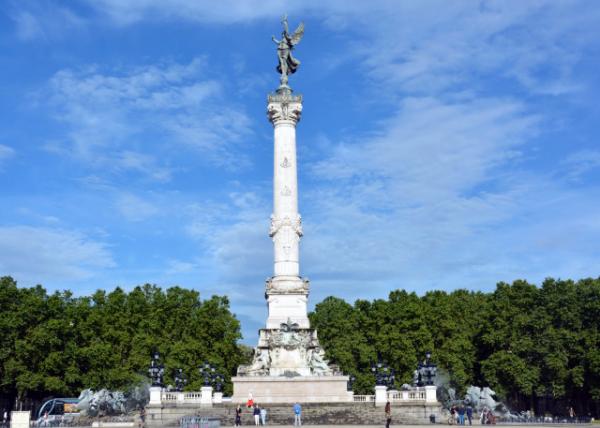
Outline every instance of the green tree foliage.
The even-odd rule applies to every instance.
[[[237,342],[241,338],[239,321],[230,313],[228,298],[216,296],[202,301],[197,291],[174,287],[164,291],[157,287],[149,284],[134,289],[128,293],[118,288],[109,293],[100,290],[88,297],[75,297],[69,292],[57,292],[50,295],[40,285],[33,288],[19,288],[12,278],[4,277],[0,279],[0,394],[17,395],[20,399],[50,395],[75,396],[84,388],[125,388],[145,378],[152,350],[157,349],[164,358],[167,383],[173,383],[172,375],[176,368],[182,368],[190,378],[188,389],[200,389],[201,383],[197,367],[206,360],[228,377],[224,392],[231,393],[230,376],[246,358]]]
[[[374,379],[369,369],[379,359],[388,363],[397,372],[398,384],[409,383],[417,363],[427,350],[432,350],[437,365],[448,373],[450,383],[462,395],[470,384],[492,387],[498,394],[518,408],[530,409],[540,397],[579,407],[579,414],[598,411],[600,396],[600,279],[583,279],[577,282],[548,279],[539,287],[518,279],[511,284],[499,283],[493,293],[487,293],[458,290],[451,292],[433,291],[421,296],[400,290],[392,291],[387,300],[357,301],[353,306],[338,298],[329,297],[317,305],[310,317],[313,326],[317,329],[328,358],[339,365],[343,371],[358,377],[353,390],[358,393],[373,393]]]

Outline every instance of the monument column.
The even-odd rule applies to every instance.
[[[335,367],[329,364],[319,343],[316,330],[311,329],[307,313],[307,302],[309,291],[309,281],[300,276],[299,259],[299,245],[302,235],[301,218],[298,211],[298,188],[296,144],[296,127],[302,114],[302,97],[293,93],[288,84],[288,76],[296,71],[301,62],[292,55],[292,50],[299,42],[304,32],[304,24],[300,24],[293,34],[288,31],[288,19],[284,16],[281,40],[271,37],[277,45],[278,64],[276,69],[280,74],[280,84],[277,90],[268,96],[267,115],[274,129],[273,186],[273,209],[269,234],[273,241],[274,255],[273,275],[267,280],[265,293],[268,309],[266,327],[259,330],[258,344],[254,351],[252,364],[238,366],[237,376],[232,378],[234,394],[231,400],[235,403],[246,402],[250,396],[260,403],[329,402],[352,402],[352,392],[347,391],[348,376],[340,375]]]
[[[274,249],[274,276],[267,280],[266,295],[269,312],[266,328],[277,328],[289,319],[303,328],[309,328],[307,313],[308,281],[301,278],[299,270],[299,242],[302,235],[301,218],[298,212],[298,190],[296,144],[296,126],[300,119],[302,108],[302,96],[292,94],[292,90],[286,86],[282,86],[273,94],[269,95],[268,100],[267,114],[274,128],[274,170],[273,193],[273,210],[269,234],[273,241]]]

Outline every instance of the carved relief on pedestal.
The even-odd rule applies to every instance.
[[[299,328],[298,324],[289,319],[286,323],[282,323],[280,329],[266,330],[261,330],[260,346],[255,349],[253,361],[251,365],[239,367],[238,376],[254,376],[273,375],[273,370],[281,376],[299,376],[301,373],[320,376],[334,375],[335,371],[326,360],[324,352],[319,343],[314,330]]]

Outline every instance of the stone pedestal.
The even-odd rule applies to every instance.
[[[235,377],[231,379],[234,384],[234,394],[231,402],[238,403],[245,403],[251,395],[256,403],[316,403],[353,402],[353,393],[347,389],[348,376],[301,376],[290,378],[269,376],[257,377]]]
[[[161,402],[161,400],[162,388],[157,386],[151,386],[150,389],[149,405],[156,405],[160,406]]]
[[[437,403],[437,387],[434,385],[428,385],[430,386],[425,386],[426,400],[427,403]]]
[[[386,403],[388,399],[387,396],[387,386],[383,385],[376,385],[375,388],[375,405],[378,406],[385,406]]]
[[[221,392],[215,392],[213,395],[213,404],[221,404],[223,401],[223,393]]]
[[[212,386],[203,386],[201,389],[201,395],[200,404],[204,406],[208,405],[212,406],[213,401],[212,400],[212,396],[213,396],[212,392],[213,390]]]
[[[12,411],[11,414],[10,428],[29,428],[30,424],[30,411]]]

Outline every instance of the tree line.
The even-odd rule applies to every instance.
[[[576,281],[548,279],[539,287],[521,280],[509,284],[500,282],[493,293],[458,290],[452,292],[432,291],[421,296],[401,290],[391,292],[387,300],[358,300],[352,305],[339,298],[329,297],[317,305],[310,319],[330,360],[339,364],[343,371],[356,377],[354,392],[372,394],[374,379],[370,367],[380,359],[396,371],[396,386],[411,382],[414,369],[427,350],[433,353],[432,359],[449,377],[448,381],[462,397],[468,385],[489,386],[516,410],[533,410],[537,413],[565,414],[567,406],[573,406],[581,416],[591,413],[597,416],[600,410],[600,278]]]
[[[22,288],[10,277],[2,277],[0,281],[0,394],[5,397],[34,400],[49,396],[77,397],[84,388],[123,389],[147,380],[147,373],[152,352],[158,349],[165,367],[165,384],[173,384],[174,369],[182,368],[189,378],[189,389],[199,390],[203,383],[197,368],[201,363],[208,362],[227,377],[224,393],[231,393],[230,375],[244,359],[238,342],[241,338],[240,323],[230,311],[228,297],[213,296],[202,301],[197,291],[174,287],[165,290],[153,285],[138,286],[129,292],[117,288],[108,293],[99,289],[90,296],[76,297],[69,291],[49,293],[41,286]]]
[[[330,361],[338,364],[345,373],[355,376],[354,391],[359,394],[372,394],[375,380],[370,367],[379,361],[387,363],[396,373],[396,386],[411,382],[414,369],[427,350],[432,352],[434,362],[447,374],[449,383],[461,396],[469,385],[489,386],[517,410],[560,413],[572,404],[580,415],[600,413],[600,282],[600,278],[576,281],[547,279],[539,288],[525,281],[501,283],[491,293],[457,290],[452,292],[432,291],[421,296],[401,290],[392,291],[387,299],[359,300],[351,304],[337,297],[329,297],[318,304],[309,316]],[[176,287],[165,289],[147,284],[126,292],[119,287],[109,292],[99,290],[89,296],[75,296],[69,291],[49,293],[41,286],[21,287],[9,276],[0,279],[0,397],[38,400],[48,396],[76,396],[85,388],[122,389],[145,380],[152,350],[159,350],[165,366],[165,383],[173,384],[174,369],[181,368],[189,377],[188,390],[199,390],[203,382],[197,367],[207,361],[226,376],[225,395],[232,393],[231,379],[238,366],[251,358],[248,347],[241,344],[240,323],[231,312],[227,297],[218,296],[202,299],[197,291]]]

